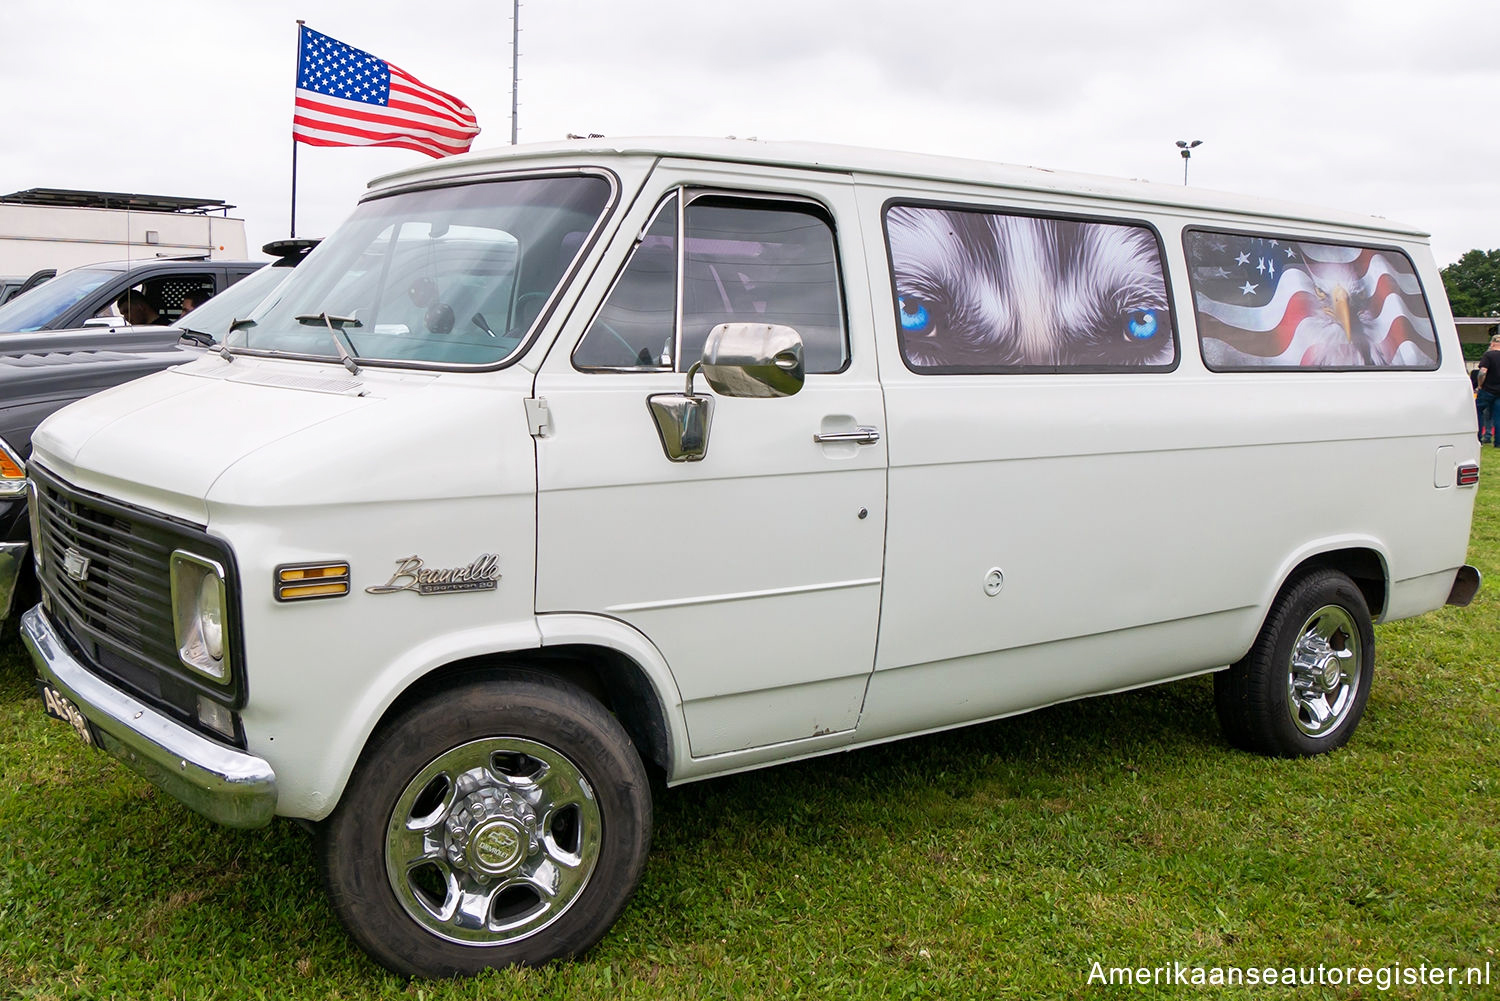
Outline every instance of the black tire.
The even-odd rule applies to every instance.
[[[439,977],[471,975],[489,967],[536,964],[580,954],[598,942],[618,916],[639,881],[650,845],[651,801],[646,771],[623,728],[600,703],[570,684],[544,675],[513,672],[443,691],[411,707],[379,730],[367,746],[334,813],[319,827],[319,855],[331,903],[352,937],[381,965],[404,976]],[[462,899],[470,902],[467,922],[461,909],[444,919],[443,910]],[[538,887],[551,883],[551,898]]]
[[[1370,613],[1362,592],[1347,575],[1331,570],[1314,570],[1294,581],[1276,600],[1253,646],[1243,659],[1215,676],[1215,706],[1226,739],[1236,747],[1278,757],[1300,757],[1328,752],[1345,744],[1361,719],[1373,680],[1374,638]]]

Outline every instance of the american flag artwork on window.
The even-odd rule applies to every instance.
[[[1190,231],[1184,239],[1200,342],[1205,363],[1214,370],[1277,368],[1330,369],[1382,368],[1433,369],[1438,360],[1434,326],[1410,260],[1399,251],[1208,231]]]

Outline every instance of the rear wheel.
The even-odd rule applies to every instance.
[[[595,944],[615,920],[639,880],[649,845],[651,822],[648,777],[626,733],[602,705],[571,685],[543,676],[516,673],[442,692],[400,715],[373,738],[334,814],[320,828],[323,872],[333,906],[353,937],[383,966],[406,975],[437,977],[471,974],[491,966],[532,965],[580,953]]]
[[[1278,598],[1248,655],[1229,669],[1214,676],[1216,708],[1226,737],[1237,746],[1267,754],[1291,757],[1324,753],[1346,743],[1363,714],[1373,677],[1374,641],[1370,612],[1362,593],[1350,578],[1334,570],[1318,570],[1301,577]]]

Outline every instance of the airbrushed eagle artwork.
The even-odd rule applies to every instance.
[[[1373,366],[1397,368],[1433,368],[1437,362],[1435,334],[1412,263],[1400,252],[1215,232],[1189,232],[1186,246],[1205,361],[1217,369],[1257,368],[1270,366],[1337,369]]]

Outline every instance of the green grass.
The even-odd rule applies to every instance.
[[[656,839],[641,889],[605,941],[584,959],[539,970],[506,970],[461,983],[408,982],[379,970],[348,941],[324,900],[309,837],[290,823],[246,833],[214,827],[76,739],[69,728],[43,717],[26,658],[12,634],[0,648],[0,996],[172,998],[978,998],[1222,995],[1210,989],[1090,986],[1091,966],[1305,966],[1484,965],[1500,983],[1500,668],[1500,474],[1482,484],[1469,558],[1491,582],[1472,605],[1378,628],[1376,681],[1363,724],[1346,750],[1310,761],[1274,761],[1228,750],[1217,731],[1208,678],[1062,706],[994,724],[672,790],[659,803]],[[1484,997],[1485,987],[1371,986],[1225,991],[1239,997]]]

